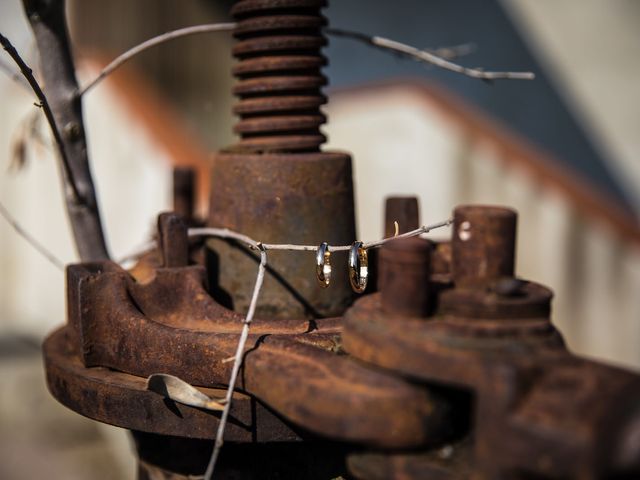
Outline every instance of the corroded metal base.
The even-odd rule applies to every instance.
[[[325,241],[332,245],[349,245],[355,240],[355,225],[351,162],[350,156],[342,153],[317,152],[294,154],[218,154],[213,167],[211,200],[208,224],[214,227],[225,227],[245,234],[264,243],[287,243],[317,245]],[[314,273],[314,252],[269,251],[268,269],[257,310],[259,315],[269,318],[316,318],[341,315],[354,299],[345,271],[336,269],[328,289],[319,289]],[[214,297],[222,304],[237,311],[246,311],[249,305],[257,268],[255,256],[237,244],[213,239],[209,241],[211,257],[208,267],[212,273],[211,283]],[[336,265],[346,265],[346,252],[334,252],[331,261]]]
[[[43,350],[48,388],[56,399],[69,408],[89,418],[119,427],[155,434],[188,438],[210,440],[214,438],[219,422],[220,412],[213,412],[177,403],[146,389],[146,378],[101,367],[88,368],[84,366],[74,344],[70,342],[67,327],[55,331],[44,341]],[[224,437],[231,442],[291,442],[300,440],[300,436],[290,425],[249,395],[235,392],[229,421]],[[221,389],[199,388],[202,392],[213,398],[222,398],[226,391]]]

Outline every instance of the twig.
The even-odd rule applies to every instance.
[[[377,36],[371,36],[366,34],[340,29],[329,28],[324,31],[331,35],[349,38],[357,40],[369,45],[386,50],[390,50],[405,56],[434,65],[443,69],[462,74],[474,78],[486,80],[506,79],[521,80],[532,80],[536,76],[531,72],[492,72],[474,68],[465,67],[449,61],[427,50],[423,50],[397,41]]]
[[[248,236],[231,230],[226,228],[218,228],[204,227],[202,228],[192,228],[188,229],[188,235],[191,237],[208,236],[212,236],[220,238],[225,238],[237,240],[257,250],[261,244],[261,243]]]
[[[401,234],[392,237],[388,237],[384,239],[376,241],[366,243],[362,246],[366,249],[377,248],[381,246],[390,241],[393,241],[405,238],[409,238],[427,233],[435,229],[451,225],[453,222],[452,218],[447,220],[432,224],[427,226],[423,226],[417,229]]]
[[[19,235],[53,265],[58,269],[64,272],[65,264],[32,236],[22,228],[15,218],[12,216],[4,205],[0,202],[0,213],[15,231]]]
[[[225,399],[224,407],[216,435],[214,449],[204,476],[204,480],[211,480],[219,454],[224,442],[224,433],[231,407],[233,394],[237,378],[242,361],[245,346],[249,332],[249,328],[254,316],[258,298],[264,279],[267,262],[267,254],[265,249],[258,244],[261,258],[251,300],[247,314],[243,323],[243,327],[237,347],[228,388]]]
[[[188,230],[188,237],[200,237],[207,236],[237,240],[255,249],[263,248],[267,250],[304,251],[317,251],[319,245],[274,244],[264,244],[251,238],[246,235],[224,228],[218,228],[204,227],[202,228],[192,228]],[[452,222],[451,218],[447,220],[418,228],[409,232],[375,241],[364,243],[364,249],[377,248],[381,246],[389,241],[416,236],[427,233],[435,229],[450,225]],[[157,244],[154,240],[139,247],[117,260],[117,263],[121,264],[138,258],[154,249]],[[345,245],[343,246],[330,246],[331,252],[342,251],[348,251],[352,245]]]
[[[456,46],[422,50],[380,37],[373,37],[357,32],[339,29],[325,29],[326,34],[354,38],[376,47],[397,52],[446,69],[478,78],[491,79],[499,78],[532,79],[534,74],[527,72],[519,73],[503,72],[486,72],[476,69],[469,69],[450,62],[447,60],[469,54],[475,50],[475,44],[464,44]],[[92,80],[76,93],[81,96],[91,89],[111,73],[138,54],[152,47],[174,39],[197,34],[224,31],[231,31],[236,27],[236,23],[217,23],[192,26],[170,31],[155,37],[151,38],[132,48],[117,57],[111,62]]]
[[[191,35],[205,33],[223,31],[230,31],[234,29],[236,25],[235,23],[219,23],[215,24],[209,24],[193,26],[171,31],[149,39],[141,43],[120,55],[110,63],[90,82],[78,91],[78,96],[82,96],[107,76],[126,62],[141,52],[159,44],[178,38]]]
[[[64,145],[61,134],[56,123],[52,110],[44,93],[33,75],[32,69],[26,64],[10,41],[0,33],[0,43],[7,52],[19,67],[22,74],[37,97],[39,101],[39,105],[42,109],[48,122],[60,153],[65,174],[69,180],[70,187],[75,195],[79,197],[79,193],[75,184],[73,177],[73,173],[69,166],[69,162]]]
[[[12,150],[8,171],[17,171],[23,168],[27,164],[28,148],[31,143],[36,144],[41,148],[53,153],[52,146],[48,140],[49,139],[45,139],[40,130],[38,124],[41,117],[41,112],[35,109],[29,111],[21,121],[13,135],[11,150]]]
[[[95,261],[109,258],[103,231],[92,177],[90,169],[81,100],[75,94],[78,88],[69,42],[64,7],[64,0],[23,0],[26,15],[33,30],[40,55],[41,74],[50,108],[47,116],[55,120],[54,134],[62,162],[62,178],[67,211],[72,229],[76,247],[81,261]],[[40,99],[44,106],[46,100]]]
[[[260,246],[266,250],[311,251],[317,251],[318,245],[273,244],[264,244],[253,239],[245,235],[223,228],[192,228],[188,230],[189,237],[208,236],[213,236],[221,238],[228,238],[240,241],[254,248],[259,248]],[[450,225],[452,222],[451,218],[447,220],[418,228],[409,232],[375,241],[363,243],[363,248],[368,249],[377,248],[390,241],[416,236],[427,233],[435,229]],[[348,251],[353,246],[349,245],[342,246],[330,246],[331,252],[342,251]]]
[[[319,247],[315,246],[284,244],[263,244],[245,235],[227,229],[213,228],[197,228],[188,230],[188,236],[213,236],[234,239],[244,243],[251,247],[259,249],[261,259],[251,301],[244,323],[236,351],[230,380],[225,399],[224,409],[218,427],[213,452],[204,477],[207,480],[211,480],[223,443],[225,429],[231,406],[232,398],[238,373],[241,365],[245,346],[248,337],[250,324],[253,319],[258,298],[264,278],[267,262],[267,250],[292,250],[315,251]],[[419,235],[444,226],[450,225],[453,221],[449,219],[429,226],[424,226],[407,233],[364,244],[364,248],[376,248],[390,241]],[[331,251],[348,250],[352,246],[343,246],[331,247]]]
[[[468,55],[476,51],[476,45],[473,43],[466,43],[463,44],[445,47],[441,47],[436,49],[432,49],[426,48],[424,50],[442,58],[447,60],[451,60],[457,58]]]

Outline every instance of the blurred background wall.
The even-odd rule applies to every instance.
[[[538,77],[534,82],[481,82],[388,55],[345,39],[332,39],[326,53],[331,63],[326,72],[330,79],[327,132],[331,147],[354,153],[359,237],[369,241],[381,235],[383,198],[390,194],[414,194],[420,196],[423,224],[446,218],[455,204],[466,202],[502,203],[520,211],[517,274],[548,284],[555,290],[554,317],[574,351],[640,369],[640,165],[639,161],[640,92],[634,85],[640,71],[640,3],[633,0],[393,0],[339,0],[325,11],[333,26],[385,36],[423,48],[474,43],[475,51],[458,62],[493,70],[533,70]],[[203,190],[212,152],[232,142],[230,35],[221,33],[185,38],[146,52],[86,96],[84,107],[90,152],[110,248],[117,259],[150,237],[157,212],[170,207],[170,174],[173,164],[192,164],[201,172]],[[0,218],[0,370],[8,388],[0,389],[0,478],[34,478],[46,471],[49,478],[133,478],[133,462],[125,432],[85,420],[57,405],[45,391],[38,345],[47,332],[64,321],[64,275],[19,238]],[[27,230],[66,263],[75,259],[46,125],[36,126],[44,140],[36,141],[26,120],[34,109],[32,96],[8,75],[0,74],[0,200]],[[192,24],[225,21],[230,2],[214,0],[154,0],[124,1],[72,0],[67,5],[81,85],[117,54],[155,34]],[[37,53],[18,0],[0,2],[0,31],[11,39],[30,65],[37,66]],[[16,148],[24,144],[27,152],[16,156]],[[15,71],[6,55],[1,60]]]

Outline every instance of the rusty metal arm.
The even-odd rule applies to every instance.
[[[445,399],[422,388],[414,387],[401,380],[367,368],[334,353],[340,328],[334,319],[311,322],[304,320],[257,320],[249,338],[239,388],[258,398],[295,424],[324,436],[392,448],[425,446],[450,434],[447,418],[451,411]],[[224,361],[234,353],[242,327],[241,316],[216,305],[203,288],[201,267],[182,267],[158,269],[156,278],[148,285],[137,285],[113,264],[96,265],[92,272],[85,265],[69,267],[70,337],[79,339],[81,359],[86,367],[103,366],[140,377],[160,372],[175,375],[193,384],[208,387],[224,386],[228,382],[231,365]]]

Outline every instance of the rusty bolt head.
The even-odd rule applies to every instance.
[[[380,270],[382,278],[381,301],[383,311],[396,315],[415,317],[426,317],[429,312],[429,283],[432,245],[428,240],[413,237],[389,242],[382,248],[380,256]]]
[[[513,277],[514,273],[517,212],[507,208],[491,206],[460,206],[455,209],[452,245],[452,273],[455,284],[462,287],[488,285],[500,279]]]

